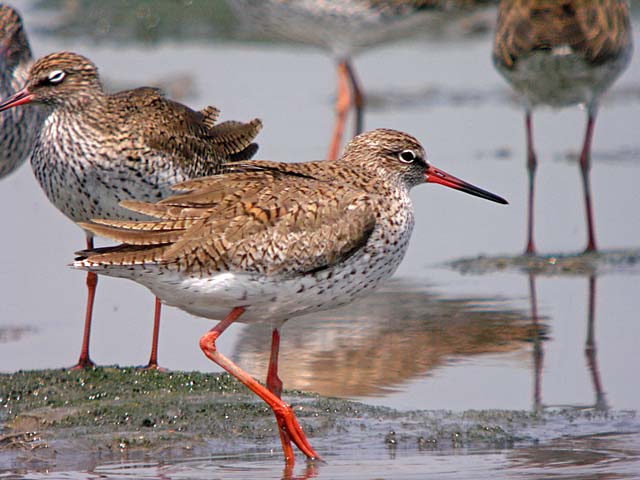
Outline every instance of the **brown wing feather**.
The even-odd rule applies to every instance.
[[[502,0],[499,7],[493,55],[497,64],[508,69],[513,68],[519,59],[539,50],[547,50],[562,46],[568,46],[592,64],[601,64],[619,57],[628,49],[631,41],[631,31],[628,7],[624,0]]]
[[[148,248],[158,242],[163,249],[160,257],[154,252],[154,262],[171,263],[182,269],[201,273],[227,270],[254,273],[285,275],[322,269],[333,264],[350,255],[367,241],[376,224],[373,206],[374,201],[369,195],[342,185],[324,189],[324,182],[310,178],[300,178],[295,183],[283,181],[286,177],[255,172],[256,174],[233,174],[209,178],[206,186],[188,193],[169,198],[154,206],[161,207],[160,216],[166,218],[166,211],[173,208],[177,214],[183,205],[192,220],[183,224],[186,230],[172,230],[175,220],[152,222],[104,222],[100,225],[92,224],[82,226],[100,235],[141,246],[139,252],[143,257]],[[102,261],[111,264],[122,264],[135,257],[130,249],[125,254],[119,251],[100,253]],[[167,241],[172,242],[164,248]]]
[[[187,176],[198,176],[211,175],[221,172],[223,164],[233,158],[248,158],[256,152],[257,148],[253,141],[263,126],[258,118],[246,123],[240,122],[224,122],[215,126],[219,113],[215,107],[210,106],[198,112],[182,104],[165,98],[158,89],[143,87],[136,89],[120,92],[108,97],[113,104],[109,111],[115,112],[119,119],[114,119],[114,124],[132,124],[138,126],[136,131],[144,140],[143,145],[132,145],[132,157],[159,154],[164,154],[169,161],[179,165]],[[142,146],[150,151],[141,151]],[[100,123],[104,119],[95,119]]]

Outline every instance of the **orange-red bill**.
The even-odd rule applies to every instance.
[[[24,88],[13,95],[1,103],[0,104],[0,112],[23,104],[30,103],[33,98],[33,94],[26,89],[28,88]]]
[[[482,198],[502,204],[508,204],[508,201],[501,197],[485,190],[475,186],[443,171],[433,166],[429,166],[425,176],[425,182],[430,183],[436,183]]]

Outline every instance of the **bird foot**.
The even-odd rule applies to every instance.
[[[87,356],[88,357],[81,357],[76,365],[73,366],[68,369],[70,370],[76,370],[89,369],[96,368],[96,364]]]
[[[277,423],[281,430],[287,433],[290,440],[307,456],[309,460],[317,460],[322,461],[321,457],[314,450],[309,443],[303,431],[296,418],[292,408],[288,405],[283,403],[281,407],[272,408],[276,417]]]

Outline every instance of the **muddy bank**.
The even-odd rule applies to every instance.
[[[505,271],[514,271],[544,275],[597,275],[611,273],[640,273],[640,249],[625,249],[586,253],[564,254],[501,256],[481,256],[456,260],[448,263],[450,267],[462,273],[484,274]]]
[[[225,374],[217,375],[196,373],[144,371],[138,369],[113,367],[81,371],[53,370],[22,372],[0,375],[0,472],[24,468],[88,468],[99,462],[153,458],[188,458],[199,455],[280,454],[278,436],[271,412],[242,386]],[[571,430],[578,434],[589,433],[604,428],[635,428],[634,414],[569,410],[552,412],[499,411],[470,411],[461,413],[420,411],[404,412],[294,391],[285,393],[314,446],[328,456],[346,446],[372,451],[393,449],[434,450],[502,449],[524,444],[533,444],[550,437],[565,435]]]

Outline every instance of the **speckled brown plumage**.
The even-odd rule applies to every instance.
[[[71,52],[60,52],[48,55],[35,62],[23,89],[0,105],[0,111],[27,103],[39,104],[20,108],[33,110],[44,107],[46,118],[34,147],[31,162],[35,176],[51,202],[64,214],[74,222],[88,221],[93,218],[140,219],[145,217],[119,206],[125,200],[154,201],[169,196],[173,184],[196,177],[220,172],[226,162],[249,159],[258,150],[253,140],[263,126],[258,118],[247,123],[228,121],[216,124],[220,111],[210,106],[198,112],[164,97],[157,89],[146,87],[110,94],[103,91],[96,66],[87,58]],[[88,357],[88,344],[93,298],[97,278],[92,274],[88,277],[89,295],[82,353],[78,366],[92,365]],[[156,346],[160,306],[157,302],[154,342]],[[87,230],[88,246],[93,246],[93,233]],[[155,349],[154,345],[150,365],[155,366]]]
[[[246,159],[255,153],[257,147],[251,143],[261,128],[261,122],[256,119],[248,123],[226,122],[214,125],[219,112],[212,106],[200,112],[166,98],[156,89],[144,87],[112,94],[103,91],[95,65],[84,57],[68,51],[48,55],[37,61],[32,68],[25,88],[33,97],[32,102],[43,104],[48,111],[48,116],[35,146],[31,161],[34,172],[49,199],[66,215],[76,222],[98,217],[115,218],[131,218],[130,213],[118,207],[118,203],[125,199],[156,200],[168,195],[172,184],[195,177],[217,173],[225,161]],[[51,83],[49,76],[61,71],[64,78],[58,83]]]
[[[20,16],[16,10],[8,5],[0,4],[0,97],[6,98],[21,88],[26,80],[30,66],[33,61],[29,44]],[[43,116],[37,110],[11,110],[0,114],[0,178],[9,174],[19,167],[27,158],[37,134]]]
[[[345,304],[373,290],[396,270],[406,252],[414,222],[409,190],[420,183],[439,183],[500,203],[507,203],[503,199],[455,178],[428,164],[423,148],[415,138],[399,131],[379,129],[357,136],[348,144],[342,157],[336,162],[283,163],[252,161],[232,164],[226,174],[187,181],[174,187],[183,192],[156,203],[127,202],[123,205],[158,220],[141,222],[102,220],[82,226],[90,231],[125,243],[119,246],[82,251],[73,266],[98,273],[131,279],[146,286],[167,303],[204,317],[223,320],[199,341],[206,355],[239,379],[270,405],[276,416],[286,462],[293,462],[292,441],[308,458],[317,458],[297,422],[292,410],[280,398],[282,384],[277,375],[278,327],[286,320],[296,316]],[[215,339],[235,320],[246,321],[270,321],[274,327],[271,365],[265,388],[216,350]]]
[[[500,3],[494,46],[494,60],[505,68],[513,68],[518,60],[536,51],[545,50],[566,46],[586,60],[589,64],[599,65],[617,58],[627,50],[632,40],[628,5],[625,1],[617,0],[508,0]]]

